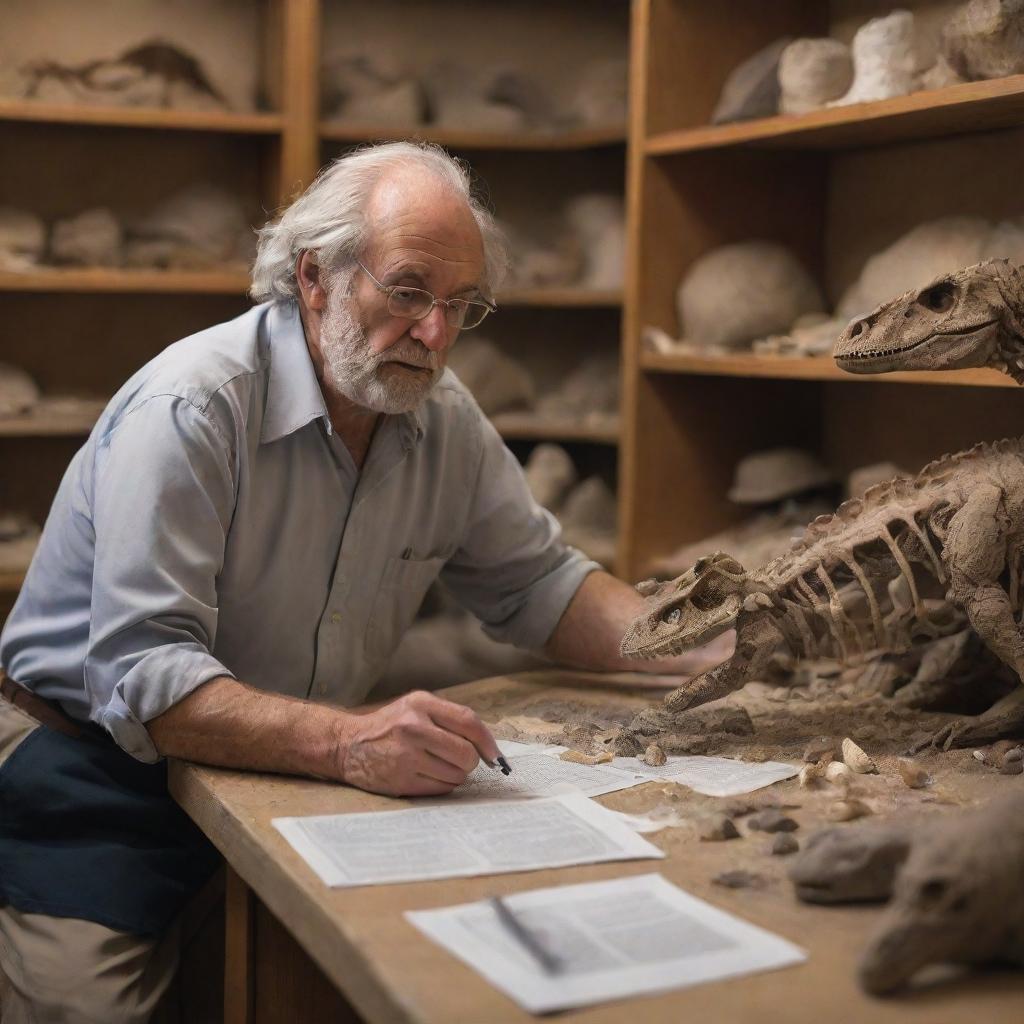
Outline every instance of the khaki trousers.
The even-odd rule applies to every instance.
[[[0,1024],[145,1024],[173,978],[178,959],[179,945],[176,926],[160,941],[113,930],[89,921],[20,912],[9,906],[0,906]],[[21,710],[0,697],[0,767],[34,730],[43,727]]]

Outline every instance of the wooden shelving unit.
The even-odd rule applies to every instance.
[[[97,399],[75,412],[48,411],[45,406],[26,414],[14,417],[0,417],[0,438],[29,437],[74,437],[81,438],[89,433],[105,406],[105,400]]]
[[[501,435],[508,440],[526,440],[587,443],[613,446],[618,444],[620,429],[618,419],[605,425],[590,426],[569,421],[545,419],[528,412],[506,412],[492,416],[492,422]]]
[[[827,358],[789,358],[739,354],[721,357],[655,353],[644,348],[640,334],[648,324],[678,336],[674,293],[692,261],[718,245],[759,237],[787,244],[816,276],[831,304],[856,277],[866,259],[922,221],[950,214],[981,215],[993,221],[1020,214],[1019,191],[1010,184],[1024,177],[1024,76],[973,83],[878,102],[719,126],[706,123],[726,76],[741,61],[780,36],[838,35],[892,7],[873,0],[726,0],[714,5],[697,0],[636,0],[633,9],[628,197],[630,250],[625,306],[623,439],[620,448],[620,573],[635,579],[652,560],[682,544],[708,536],[746,514],[725,498],[735,463],[749,452],[789,443],[815,450],[839,473],[882,459],[914,471],[930,458],[988,439],[1020,433],[1021,397],[1003,374],[979,370],[866,377],[844,374]],[[938,15],[939,0],[917,0],[909,6],[923,16]]]
[[[104,268],[68,268],[44,267],[25,272],[0,271],[0,292],[102,293],[201,294],[245,295],[249,286],[249,276],[246,270],[231,271],[219,270],[201,271]]]
[[[550,152],[581,150],[625,145],[626,137],[624,126],[585,128],[546,133],[499,133],[417,125],[406,129],[375,125],[323,120],[318,127],[322,141],[360,143],[368,140],[379,141],[415,139],[461,150],[531,151]]]

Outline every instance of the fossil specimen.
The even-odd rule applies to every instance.
[[[870,20],[857,31],[852,46],[854,80],[849,90],[831,105],[840,105],[875,101],[908,94],[917,88],[919,68],[915,47],[913,14],[904,10],[896,10],[885,16]]]
[[[789,249],[774,242],[753,240],[721,246],[706,253],[693,263],[682,280],[677,293],[677,303],[682,337],[703,344],[740,347],[762,336],[788,331],[793,322],[803,314],[822,311],[823,300],[817,285]]]
[[[770,116],[778,113],[779,97],[778,64],[782,53],[792,40],[789,36],[775,41],[754,54],[731,71],[723,86],[717,103],[710,119],[713,125]]]
[[[12,417],[26,412],[36,406],[40,399],[40,391],[34,379],[23,370],[10,364],[0,363],[0,417]]]
[[[54,263],[90,266],[118,266],[122,261],[123,229],[111,210],[104,208],[89,209],[76,216],[55,223],[51,234],[50,253]]]
[[[543,443],[536,446],[531,452],[524,467],[524,473],[532,495],[537,503],[546,508],[553,509],[558,507],[571,487],[578,481],[578,475],[571,457],[562,446],[549,443]]]
[[[471,392],[485,414],[491,416],[506,410],[528,408],[533,405],[536,395],[533,379],[523,364],[486,337],[480,337],[473,335],[452,350],[448,365]]]
[[[861,985],[872,994],[890,993],[906,985],[921,967],[932,964],[976,964],[1000,961],[1024,968],[1024,793],[1014,792],[979,809],[954,815],[915,836],[906,861],[896,878],[889,907],[861,959],[858,974]]]
[[[579,285],[597,289],[613,289],[622,287],[624,280],[625,242],[625,213],[623,198],[614,194],[594,192],[577,195],[566,205],[566,218],[581,243],[584,256],[584,267]]]
[[[783,52],[779,61],[778,76],[781,91],[780,112],[798,114],[823,107],[829,102],[845,95],[853,81],[853,66],[850,48],[841,41],[830,38],[802,38],[791,43]]]
[[[43,256],[46,244],[46,227],[42,220],[30,212],[12,207],[0,207],[0,270],[27,270],[37,265]]]
[[[771,503],[832,483],[834,477],[813,454],[797,448],[775,448],[751,454],[740,460],[736,468],[732,485],[727,496],[731,501],[742,504],[760,504]]]
[[[943,29],[943,57],[958,75],[967,80],[986,79],[1024,73],[1024,0],[969,0],[955,12]]]
[[[850,738],[845,738],[842,742],[841,748],[844,762],[852,771],[858,774],[878,774],[878,769],[875,763],[865,751]]]

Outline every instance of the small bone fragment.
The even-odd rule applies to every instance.
[[[769,117],[777,114],[779,99],[778,64],[781,54],[791,41],[791,37],[784,37],[773,42],[733,69],[726,79],[711,117],[711,124],[720,124],[763,117]]]
[[[733,821],[728,815],[721,814],[712,816],[701,821],[698,825],[698,836],[703,841],[723,841],[736,838],[740,835]]]
[[[828,766],[825,761],[820,761],[814,764],[805,764],[801,769],[799,775],[799,784],[801,788],[815,788],[825,778],[826,770]]]
[[[797,822],[780,811],[771,809],[759,812],[751,817],[748,822],[750,829],[769,833],[790,832],[797,830],[799,826]]]
[[[830,782],[836,785],[843,785],[848,784],[851,780],[851,769],[844,762],[838,761],[832,761],[826,768],[826,779]]]
[[[853,64],[850,48],[843,42],[830,38],[802,38],[791,43],[782,53],[779,64],[778,76],[781,93],[780,113],[800,114],[823,107],[829,102],[846,94],[853,82]]]
[[[973,752],[973,756],[984,764],[991,767],[1001,767],[1005,754],[1019,745],[1017,740],[999,740],[987,747]]]
[[[850,821],[871,814],[871,809],[863,801],[853,798],[837,801],[830,805],[826,813],[827,820],[837,822]]]
[[[743,870],[733,870],[720,873],[712,878],[712,883],[728,888],[738,889],[747,888],[764,888],[765,880],[762,876]]]
[[[908,758],[898,758],[897,763],[898,771],[906,786],[912,789],[918,789],[923,788],[931,782],[931,776],[924,768]]]
[[[656,767],[664,765],[667,760],[664,750],[657,744],[652,743],[647,747],[641,760],[649,766]]]
[[[770,854],[778,856],[785,856],[799,851],[799,842],[792,834],[781,832],[774,835],[770,848]]]
[[[1006,752],[1003,758],[999,768],[1000,773],[1006,775],[1015,775],[1024,773],[1024,748],[1020,747],[1016,747]]]
[[[914,14],[905,10],[894,10],[888,15],[870,20],[857,31],[852,44],[852,55],[854,74],[852,85],[843,96],[828,105],[832,106],[875,101],[905,95],[914,91],[918,82],[918,60],[914,37]]]
[[[611,762],[613,758],[612,754],[606,750],[595,754],[585,754],[579,751],[573,750],[567,750],[560,755],[560,760],[586,765],[594,765]]]
[[[861,747],[859,747],[851,738],[845,738],[842,743],[842,753],[844,762],[857,774],[878,774],[878,768],[874,762]]]

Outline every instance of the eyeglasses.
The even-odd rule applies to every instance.
[[[432,293],[423,289],[401,285],[385,286],[360,262],[356,261],[358,265],[371,280],[378,291],[387,295],[387,309],[392,316],[413,320],[421,320],[428,316],[435,305],[445,306],[446,322],[452,327],[461,330],[469,330],[478,326],[490,312],[496,311],[497,307],[490,303],[457,298],[445,300],[436,298]]]

